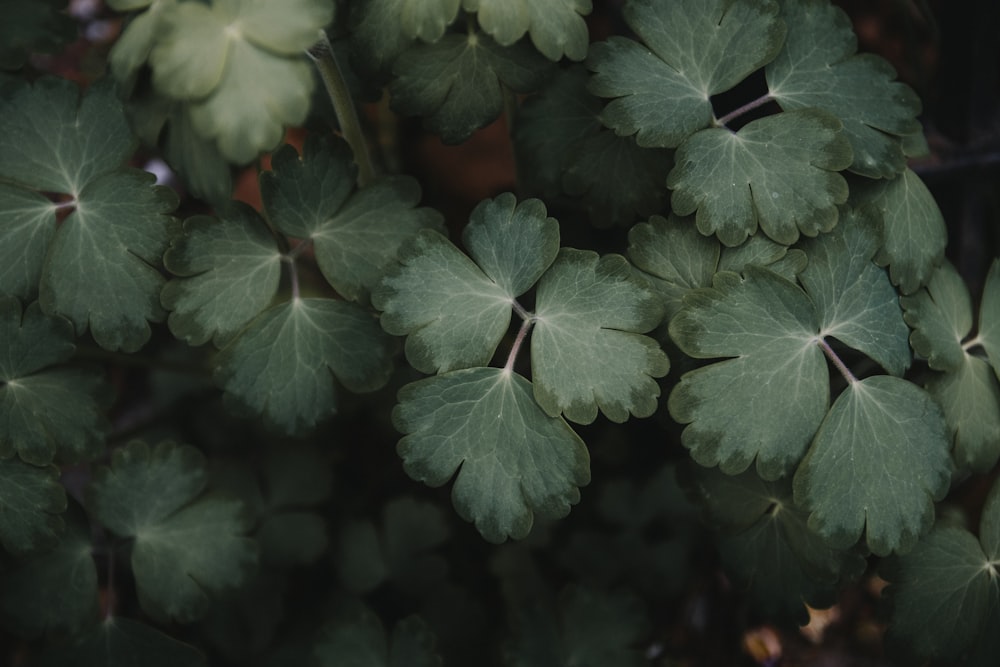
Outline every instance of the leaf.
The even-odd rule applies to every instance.
[[[838,220],[837,206],[847,201],[847,182],[837,172],[850,164],[851,148],[840,132],[841,122],[829,115],[812,109],[769,116],[752,121],[735,133],[725,128],[708,129],[696,133],[681,144],[675,157],[676,165],[667,177],[667,186],[673,190],[671,201],[673,210],[680,216],[697,212],[696,220],[699,231],[705,235],[716,234],[726,246],[738,245],[759,228],[773,240],[786,245],[794,243],[802,233],[810,237],[831,230]]]
[[[857,202],[870,203],[881,212],[883,220],[882,228],[883,244],[876,258],[878,264],[889,267],[892,282],[898,286],[903,294],[911,294],[928,282],[935,268],[942,262],[947,241],[947,232],[943,217],[932,195],[918,175],[908,168],[895,178],[859,186],[854,189]]]
[[[225,210],[219,219],[201,215],[185,220],[183,234],[174,239],[164,257],[165,267],[177,277],[165,285],[161,294],[162,306],[170,311],[168,324],[173,335],[191,345],[201,345],[211,340],[220,348],[268,306],[277,293],[281,270],[281,253],[264,220],[249,206],[236,202]]]
[[[295,238],[312,240],[320,269],[330,284],[344,297],[353,300],[365,299],[396,255],[402,242],[424,227],[444,232],[441,214],[429,208],[414,208],[421,196],[420,187],[413,178],[402,176],[384,178],[360,190],[355,190],[356,171],[348,146],[342,141],[315,139],[310,136],[306,141],[301,159],[294,147],[284,146],[272,158],[272,170],[261,175],[262,198],[270,219],[278,230]]]
[[[205,667],[207,663],[205,656],[192,646],[180,642],[162,632],[137,621],[125,618],[109,616],[104,621],[66,643],[49,646],[39,660],[40,667],[60,667],[71,664],[81,667],[134,667],[137,663],[147,667]]]
[[[335,378],[349,390],[356,392],[374,391],[387,383],[392,370],[390,339],[382,334],[375,319],[365,310],[351,303],[320,298],[297,299],[274,306],[265,311],[218,355],[214,372],[215,382],[225,389],[227,403],[238,411],[262,416],[265,423],[288,434],[305,432],[336,411]]]
[[[535,47],[550,60],[558,62],[564,55],[571,60],[581,61],[586,57],[589,40],[587,26],[582,17],[590,13],[592,6],[591,0],[556,0],[552,2],[540,3],[529,0],[463,0],[463,9],[475,12],[479,25],[501,45],[509,46],[529,32]]]
[[[316,42],[318,33],[333,19],[333,4],[324,0],[292,0],[279,10],[265,2],[218,2],[211,4],[181,2],[163,16],[158,26],[159,34],[149,56],[155,88],[170,98],[191,101],[191,118],[197,132],[208,140],[217,142],[223,154],[232,162],[245,163],[281,142],[284,127],[301,124],[306,116],[314,83],[310,67],[302,53]]]
[[[1000,386],[993,371],[985,361],[975,356],[963,354],[963,360],[957,368],[945,373],[932,375],[925,388],[943,410],[953,445],[952,455],[958,469],[970,469],[975,472],[985,473],[992,469],[1000,458]]]
[[[67,529],[61,536],[57,545],[49,551],[34,555],[0,574],[0,587],[5,592],[0,598],[0,624],[24,638],[32,638],[61,631],[77,631],[98,618],[98,576],[93,556],[89,527],[75,504],[70,511]],[[11,462],[0,462],[1,471]]]
[[[809,526],[825,537],[830,546],[846,548],[863,539],[874,554],[881,556],[909,551],[934,522],[934,502],[942,499],[950,487],[952,465],[948,453],[947,427],[940,409],[925,391],[907,381],[890,376],[873,376],[850,384],[837,399],[819,429],[810,449],[794,476],[795,503],[810,512]]]
[[[197,450],[168,441],[151,448],[142,442],[134,441],[113,453],[110,465],[97,471],[87,491],[87,505],[92,515],[115,534],[134,539],[131,561],[139,602],[144,611],[157,619],[190,622],[204,615],[209,605],[209,594],[241,585],[257,562],[256,544],[244,535],[252,527],[246,508],[239,500],[201,495],[207,480],[204,459]]]
[[[686,373],[669,397],[668,406],[672,417],[681,424],[688,424],[682,434],[682,442],[697,462],[706,466],[719,465],[722,471],[732,475],[743,471],[756,459],[757,474],[769,481],[789,473],[801,457],[827,411],[829,400],[829,376],[822,353],[817,345],[818,319],[809,297],[794,284],[765,269],[749,266],[742,277],[731,273],[716,273],[712,288],[692,291],[670,324],[670,336],[686,355],[696,358],[733,357]]]
[[[505,193],[493,200],[483,200],[473,211],[464,232],[464,242],[476,264],[439,233],[422,231],[401,247],[398,266],[390,268],[372,296],[373,305],[382,312],[381,325],[389,334],[408,336],[405,346],[407,360],[415,368],[428,374],[488,364],[509,325],[514,299],[532,286],[556,257],[559,245],[558,222],[547,216],[545,206],[538,200],[529,199],[518,204],[512,194]]]
[[[58,543],[60,534],[64,532],[65,524],[61,515],[67,508],[66,493],[59,481],[59,470],[53,466],[37,467],[16,459],[0,460],[0,545],[10,553],[19,556],[50,549]]]
[[[163,28],[162,17],[175,10],[176,0],[109,0],[108,5],[117,11],[125,11],[144,10],[132,16],[113,45],[108,56],[110,70],[119,83],[127,85],[133,83],[140,69],[146,62],[158,36]]]
[[[354,3],[350,6],[351,16],[351,36],[362,63],[380,71],[389,69],[398,56],[417,38],[425,42],[437,42],[444,34],[445,28],[457,18],[461,0],[369,0],[368,2]]]
[[[782,49],[765,70],[770,95],[786,111],[808,108],[817,108],[832,114],[843,122],[845,135],[853,148],[854,160],[849,170],[870,178],[891,178],[906,168],[902,139],[921,130],[916,117],[921,109],[919,98],[908,85],[895,81],[896,72],[886,60],[872,54],[856,54],[857,42],[847,13],[825,0],[780,0],[782,20],[794,29],[789,30]]]
[[[909,330],[904,320],[897,291],[892,287],[886,272],[871,262],[879,243],[874,228],[876,223],[871,212],[866,210],[849,210],[840,223],[832,232],[801,245],[810,261],[798,278],[815,305],[820,319],[821,336],[831,336],[876,361],[891,374],[901,376],[910,365]]]
[[[978,338],[995,372],[1000,378],[1000,260],[995,259],[992,263],[984,285],[980,310],[979,333]]]
[[[445,144],[462,143],[476,130],[494,121],[502,112],[504,87],[518,93],[527,93],[538,87],[551,73],[551,63],[523,42],[504,48],[484,33],[471,32],[467,34],[452,33],[431,44],[420,43],[410,48],[394,62],[393,72],[396,77],[389,85],[392,109],[402,115],[424,117],[428,130],[439,135]]]
[[[17,298],[0,295],[0,339],[7,344],[7,353],[0,358],[0,459],[11,457],[16,453],[26,462],[38,465],[48,464],[58,457],[62,463],[93,459],[103,451],[105,434],[109,427],[104,413],[111,401],[111,393],[101,376],[92,370],[57,365],[70,359],[74,350],[72,326],[66,319],[44,315],[36,301],[23,310]]]
[[[602,113],[603,123],[621,136],[635,135],[640,146],[677,147],[687,136],[710,125],[713,117],[710,97],[732,88],[751,73],[773,59],[780,48],[785,35],[785,25],[778,17],[778,5],[770,0],[755,2],[733,2],[726,0],[631,0],[623,10],[625,21],[641,40],[643,44],[621,37],[612,37],[591,47],[587,65],[595,74],[589,84],[590,92],[611,100]]]
[[[0,28],[0,69],[16,69],[22,66],[31,52],[57,53],[63,46],[74,39],[77,34],[77,25],[73,18],[62,12],[63,4],[61,0],[35,0],[31,2],[20,0],[0,0],[0,14],[5,18]]]
[[[81,99],[74,83],[44,77],[33,84],[9,86],[0,96],[0,135],[18,138],[0,157],[0,179],[7,181],[0,193],[0,215],[10,216],[17,224],[3,230],[0,240],[26,251],[3,275],[2,291],[31,299],[38,292],[44,311],[66,316],[74,323],[78,336],[88,328],[102,348],[133,352],[151,336],[148,321],[159,321],[166,317],[156,298],[164,280],[156,268],[176,224],[167,214],[176,206],[177,197],[167,188],[152,187],[153,176],[123,166],[135,144],[112,84],[106,80],[93,85]],[[45,204],[40,197],[56,193],[66,202]],[[73,209],[56,230],[56,210]]]
[[[389,638],[379,618],[369,609],[362,607],[353,613],[343,613],[324,627],[314,651],[314,658],[320,667],[348,666],[355,667],[437,667],[441,665],[441,660],[436,653],[434,635],[420,617],[413,615],[405,617],[397,623]]]
[[[906,323],[913,329],[910,342],[915,352],[925,358],[932,369],[943,371],[958,371],[966,362],[966,353],[961,344],[971,330],[973,317],[971,299],[967,288],[958,272],[950,262],[945,261],[933,273],[924,289],[900,298]]]
[[[534,400],[530,383],[517,374],[494,368],[472,368],[450,372],[408,384],[399,392],[399,403],[393,412],[393,425],[404,435],[397,447],[408,476],[437,488],[455,476],[452,498],[460,517],[475,524],[485,539],[498,544],[508,537],[522,538],[530,532],[535,514],[545,518],[562,518],[579,499],[579,487],[589,483],[589,456],[583,443],[562,419],[547,416]]]
[[[655,380],[669,371],[669,361],[654,339],[642,335],[658,325],[663,315],[656,295],[632,277],[628,262],[618,254],[599,257],[596,253],[564,248],[538,284],[531,347],[535,398],[549,416],[565,415],[567,419],[584,424],[593,422],[599,409],[612,421],[625,422],[631,413],[642,418],[656,411],[659,388]]]

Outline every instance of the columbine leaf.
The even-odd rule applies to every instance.
[[[871,178],[891,178],[906,167],[901,139],[921,130],[916,118],[921,108],[919,99],[909,86],[894,80],[896,72],[886,60],[872,54],[856,55],[857,43],[848,15],[826,0],[781,0],[781,17],[790,28],[780,53],[765,69],[770,94],[784,110],[819,108],[832,114],[843,122],[845,134],[853,149],[852,171]]]
[[[364,65],[370,64],[375,70],[387,70],[400,54],[417,38],[425,42],[436,42],[444,35],[445,29],[457,16],[461,0],[371,0],[361,3],[351,3],[351,34]]]
[[[10,86],[0,98],[0,135],[18,138],[0,157],[0,177],[8,182],[0,193],[0,213],[16,222],[3,230],[1,240],[25,251],[10,270],[5,267],[0,290],[31,299],[37,290],[46,313],[67,315],[80,335],[88,328],[102,347],[130,352],[139,349],[151,335],[148,321],[161,321],[165,316],[156,296],[164,281],[156,268],[176,224],[167,214],[176,206],[176,195],[166,188],[152,186],[153,176],[122,166],[135,145],[122,108],[110,83],[98,82],[80,100],[76,87],[68,81],[44,78],[31,85]],[[57,193],[68,199],[65,204],[43,204],[39,195]],[[57,209],[73,209],[55,230]]]
[[[91,514],[117,535],[134,538],[131,560],[139,601],[144,611],[157,618],[189,622],[203,616],[208,606],[210,593],[234,587],[242,583],[257,561],[256,544],[244,536],[251,525],[243,504],[235,499],[201,496],[207,480],[204,459],[196,449],[166,441],[151,449],[143,442],[133,442],[113,453],[110,466],[98,470],[87,490],[87,503]]]
[[[995,372],[1000,378],[1000,260],[994,260],[991,266],[984,285],[980,311],[979,334],[979,339]]]
[[[381,332],[375,319],[365,310],[351,303],[319,298],[297,299],[271,307],[254,320],[239,336],[219,353],[214,374],[216,382],[226,390],[226,402],[239,411],[262,416],[266,423],[289,434],[304,432],[335,412],[337,406],[334,377],[348,389],[355,392],[373,391],[386,383],[391,373],[391,340]]]
[[[809,259],[808,264],[798,277],[815,305],[819,315],[821,335],[833,337],[873,359],[893,375],[902,375],[910,363],[909,330],[904,320],[897,293],[885,272],[872,262],[879,242],[873,229],[875,224],[869,211],[851,210],[831,233],[805,243],[802,247]]]
[[[57,543],[65,525],[61,515],[67,506],[66,493],[59,481],[59,470],[53,466],[37,467],[16,459],[0,460],[0,546],[18,556],[51,548]]]
[[[71,664],[81,667],[132,667],[137,663],[147,667],[204,667],[208,664],[204,655],[196,649],[142,623],[125,618],[108,616],[104,621],[66,644],[54,645],[44,652],[37,663],[42,667],[60,667]]]
[[[166,284],[161,295],[162,305],[171,312],[168,322],[172,334],[190,345],[200,345],[212,339],[219,348],[269,305],[278,290],[281,268],[281,253],[265,222],[252,208],[237,202],[228,208],[219,219],[206,216],[195,216],[185,221],[183,234],[173,241],[164,258],[165,267],[177,277]]]
[[[915,352],[927,359],[928,365],[934,370],[958,370],[964,363],[966,353],[962,346],[963,341],[971,330],[973,317],[971,299],[967,288],[958,272],[950,262],[945,261],[931,276],[926,288],[908,296],[901,297],[900,302],[905,310],[904,316],[907,324],[914,330],[909,339]]]
[[[883,220],[882,230],[883,244],[876,258],[879,265],[888,265],[892,282],[898,286],[903,294],[912,293],[928,282],[934,270],[942,262],[947,241],[947,232],[943,217],[932,195],[918,175],[907,168],[902,174],[892,179],[863,185],[855,189],[857,202],[869,202],[881,212]]]
[[[695,358],[734,357],[685,374],[670,396],[668,406],[673,418],[686,426],[681,439],[696,461],[707,466],[717,465],[731,475],[743,471],[757,458],[757,471],[764,479],[775,479],[790,472],[801,456],[826,413],[829,400],[829,377],[825,361],[816,341],[818,319],[809,297],[794,284],[765,269],[750,266],[742,277],[732,273],[717,273],[712,288],[692,291],[670,324],[670,335],[684,353]]]
[[[22,312],[18,299],[0,295],[0,338],[7,346],[7,354],[0,357],[0,459],[10,457],[16,452],[24,461],[39,465],[50,463],[57,457],[62,463],[92,459],[102,451],[108,425],[104,413],[111,400],[111,394],[100,375],[88,369],[55,366],[69,359],[74,350],[72,326],[66,319],[44,315],[36,302],[31,304]]]
[[[32,556],[0,574],[0,587],[5,592],[0,598],[0,624],[24,637],[31,638],[52,632],[76,631],[98,618],[98,580],[89,527],[76,505],[70,511],[67,529],[52,550]],[[8,462],[0,462],[1,471]]]
[[[964,354],[958,367],[942,374],[936,374],[927,382],[926,389],[942,408],[954,444],[952,454],[957,467],[984,474],[992,469],[1000,456],[1000,386],[993,371],[985,361],[975,356]]]
[[[162,28],[160,21],[164,14],[174,9],[177,0],[108,0],[108,5],[117,11],[124,11],[144,10],[134,15],[127,23],[108,55],[110,71],[121,84],[131,84],[146,61],[158,35]]]
[[[810,512],[809,526],[823,535],[832,546],[847,548],[863,538],[872,552],[881,556],[894,552],[905,553],[930,526],[934,518],[934,502],[942,499],[949,487],[952,467],[948,452],[947,428],[939,407],[924,390],[904,380],[890,376],[874,376],[850,384],[837,399],[821,426],[809,451],[796,473],[794,483],[796,504]]]
[[[433,44],[420,44],[412,47],[396,60],[393,70],[396,77],[389,86],[392,108],[400,114],[424,116],[429,130],[440,135],[444,143],[461,143],[475,131],[496,119],[502,111],[504,87],[520,93],[530,92],[551,74],[551,63],[523,42],[504,48],[486,34],[473,32],[468,34],[449,34]]]
[[[62,0],[35,0],[31,2],[25,2],[21,0],[0,0],[0,14],[5,18],[0,27],[0,69],[15,69],[23,65],[30,52],[56,53],[67,43],[73,40],[77,33],[77,23],[72,17],[61,11],[66,6]]]
[[[509,537],[522,538],[528,534],[536,514],[544,518],[562,518],[579,499],[579,487],[589,483],[589,456],[582,441],[561,418],[548,417],[535,402],[530,383],[517,374],[494,368],[473,368],[454,371],[409,384],[400,391],[399,402],[393,413],[394,426],[404,435],[397,447],[408,475],[433,487],[442,486],[455,476],[452,498],[459,516],[474,523],[486,540],[498,543]]]
[[[243,163],[252,160],[259,152],[273,148],[281,141],[284,126],[300,124],[307,115],[314,82],[310,66],[302,53],[317,41],[318,32],[332,20],[334,4],[325,0],[292,0],[278,9],[270,3],[217,2],[210,4],[182,2],[164,14],[158,26],[160,32],[149,56],[155,88],[166,96],[191,102],[191,118],[199,134],[212,141],[217,141],[222,153],[231,161]]]
[[[312,240],[320,269],[330,284],[343,296],[352,300],[365,299],[396,254],[401,243],[421,229],[428,228],[443,231],[442,216],[431,208],[414,208],[421,196],[420,187],[414,179],[404,176],[384,178],[356,192],[354,187],[356,172],[348,146],[341,140],[314,139],[311,135],[306,141],[301,159],[293,146],[285,146],[272,157],[272,170],[261,175],[262,197],[270,219],[278,230],[295,238]]]
[[[631,276],[631,268],[623,257],[616,255],[599,256],[595,253],[565,248],[539,282],[531,345],[535,399],[551,417],[561,414],[578,423],[591,423],[596,417],[599,408],[611,421],[624,422],[632,414],[642,418],[656,411],[659,388],[655,380],[669,371],[669,361],[654,339],[642,335],[661,323],[662,313],[657,295]]]
[[[591,0],[554,0],[550,2],[534,2],[530,0],[463,0],[463,9],[476,12],[479,25],[501,45],[510,45],[517,41],[528,32],[535,47],[550,60],[557,61],[564,56],[579,61],[586,57],[589,40],[587,27],[582,17],[590,13],[592,6]]]
[[[836,172],[850,164],[852,150],[840,131],[842,124],[835,118],[814,109],[768,116],[751,122],[735,133],[723,128],[708,129],[697,133],[682,143],[675,157],[676,165],[668,176],[667,185],[674,190],[671,201],[674,211],[681,216],[697,212],[696,220],[699,231],[707,235],[716,234],[726,246],[738,245],[759,228],[777,242],[788,245],[797,241],[800,232],[810,237],[829,230],[838,222],[838,205],[847,201],[848,189],[845,179]]]
[[[389,638],[380,620],[371,610],[360,606],[355,611],[341,613],[338,618],[327,623],[321,633],[313,655],[319,667],[339,667],[346,664],[355,667],[438,667],[442,664],[435,648],[436,640],[431,630],[420,617],[412,615],[404,618],[396,624]]]
[[[709,125],[713,116],[710,96],[729,90],[752,72],[771,60],[780,49],[785,33],[785,24],[778,19],[778,5],[770,0],[758,2],[732,2],[725,0],[633,0],[624,7],[624,19],[644,44],[617,36],[592,46],[587,65],[595,74],[588,87],[599,97],[612,98],[602,113],[603,123],[620,135],[636,135],[639,146],[677,147],[688,135]]]

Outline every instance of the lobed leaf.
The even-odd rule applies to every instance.
[[[66,493],[59,481],[59,470],[53,466],[38,467],[16,459],[2,459],[0,463],[0,543],[6,551],[21,556],[50,549],[56,545],[66,525],[61,515],[67,507]]]
[[[351,37],[366,63],[376,70],[388,70],[401,53],[416,39],[426,42],[435,42],[441,39],[447,26],[457,18],[461,0],[370,0],[351,4]]]
[[[204,667],[208,664],[204,654],[193,647],[143,623],[126,618],[110,616],[103,621],[65,643],[51,645],[41,656],[38,663],[41,667],[59,667],[70,664],[86,667],[132,667],[138,661],[145,667]]]
[[[486,540],[499,544],[509,537],[522,538],[530,531],[536,514],[544,518],[563,518],[579,499],[579,487],[589,483],[589,457],[584,444],[562,419],[550,417],[537,405],[529,382],[517,374],[494,368],[471,368],[453,371],[408,384],[399,392],[399,402],[393,412],[393,424],[404,436],[396,447],[408,475],[435,488],[455,477],[452,498],[460,517],[473,523]]]
[[[915,352],[925,358],[932,369],[943,371],[958,371],[965,363],[966,354],[962,343],[972,328],[972,305],[968,290],[954,266],[945,260],[933,273],[924,289],[900,298],[906,322],[913,330],[909,340]]]
[[[984,285],[980,310],[979,329],[978,337],[990,363],[1000,378],[1000,260],[995,259],[991,265]]]
[[[380,620],[369,608],[359,606],[353,613],[343,612],[324,626],[313,654],[316,663],[321,667],[333,667],[343,665],[355,665],[359,667],[440,667],[442,662],[436,651],[436,639],[430,628],[419,616],[412,615],[399,620],[389,637]]]
[[[985,361],[975,356],[964,354],[959,366],[944,373],[933,375],[926,384],[926,389],[942,409],[953,444],[952,456],[958,469],[970,469],[974,472],[985,473],[993,468],[1000,457],[1000,388],[995,373]]]
[[[542,277],[538,286],[531,346],[535,398],[546,413],[553,417],[563,413],[571,421],[585,424],[594,421],[599,408],[611,421],[624,422],[632,414],[642,418],[656,411],[659,388],[655,380],[669,371],[669,361],[654,339],[642,335],[660,323],[662,316],[659,300],[654,293],[633,277],[627,261],[619,255],[599,256],[595,253],[564,248],[554,263]]]
[[[592,9],[592,0],[554,0],[542,3],[529,0],[463,0],[463,9],[475,12],[479,25],[501,45],[510,46],[529,32],[533,44],[548,60],[559,61],[563,56],[578,62],[586,57],[589,41],[587,26],[583,19]]]

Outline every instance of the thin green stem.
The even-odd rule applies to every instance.
[[[358,186],[364,187],[374,182],[377,176],[353,98],[325,31],[320,30],[320,40],[306,52],[315,64],[333,105],[342,134],[352,150],[358,169]]]
[[[768,93],[728,113],[721,118],[714,120],[714,125],[718,127],[727,127],[728,123],[751,111],[774,100]]]
[[[296,262],[296,256],[290,253],[281,256],[282,261],[289,266],[289,270],[292,295],[293,300],[298,300],[300,297],[300,286],[297,263]]]
[[[534,323],[535,319],[533,314],[529,312],[515,300],[512,300],[511,305],[516,314],[522,319],[522,323],[516,336],[510,351],[504,367],[505,372],[511,372],[521,347]]]
[[[977,336],[963,343],[962,346],[963,351],[968,353],[974,348],[978,346],[982,346],[983,342],[980,336]]]
[[[816,341],[824,353],[848,382],[852,384],[857,383],[857,379],[832,348],[822,337],[816,337]]]

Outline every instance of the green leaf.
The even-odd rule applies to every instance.
[[[872,552],[881,556],[909,551],[934,522],[934,502],[943,499],[950,485],[952,466],[948,451],[947,427],[939,407],[924,390],[904,380],[890,376],[874,376],[850,384],[837,399],[819,429],[808,453],[796,473],[794,483],[796,504],[810,512],[809,526],[824,536],[831,546],[846,548],[863,538]]]
[[[455,476],[452,498],[459,515],[474,524],[487,541],[498,543],[509,537],[522,538],[530,532],[535,514],[545,518],[562,518],[579,499],[579,487],[589,483],[589,457],[584,444],[562,419],[547,416],[533,399],[531,384],[517,374],[494,368],[473,368],[449,372],[404,386],[393,414],[394,425],[404,435],[396,448],[410,477],[438,488]]]
[[[376,70],[387,70],[401,53],[417,38],[425,42],[437,42],[444,34],[445,28],[457,18],[461,0],[370,0],[365,2],[351,4],[351,36],[363,65],[369,65]]]
[[[843,121],[845,134],[853,149],[852,171],[870,178],[891,178],[906,168],[902,139],[921,130],[916,117],[921,109],[920,100],[910,87],[894,80],[897,73],[886,60],[871,54],[856,55],[857,43],[849,18],[843,11],[826,0],[780,0],[781,18],[790,28],[782,49],[765,70],[770,95],[786,111],[818,107]]]
[[[810,261],[798,278],[815,305],[820,319],[820,335],[833,337],[873,359],[891,374],[901,376],[910,365],[909,330],[904,320],[897,293],[885,272],[871,261],[880,243],[874,230],[876,223],[869,210],[849,210],[840,223],[832,232],[801,245]]]
[[[210,141],[217,141],[222,152],[230,161],[245,163],[279,143],[285,127],[301,124],[307,115],[314,82],[312,71],[302,53],[316,42],[318,34],[332,19],[334,4],[325,0],[291,0],[279,9],[267,2],[218,2],[211,4],[181,2],[163,15],[158,27],[160,33],[149,55],[155,89],[169,97],[191,101],[191,118],[198,133]]]
[[[925,358],[932,369],[943,371],[957,371],[965,364],[966,353],[962,345],[965,338],[971,330],[973,317],[971,300],[967,287],[951,262],[945,261],[931,275],[925,288],[911,295],[901,297],[900,302],[904,309],[905,321],[913,330],[909,340],[915,352]]]
[[[374,391],[386,383],[392,371],[391,354],[392,341],[382,333],[376,320],[365,310],[351,303],[320,298],[296,299],[269,308],[256,319],[216,357],[215,381],[226,390],[226,402],[237,411],[263,416],[265,423],[289,434],[305,432],[336,411],[335,378],[349,390],[356,392]]]
[[[526,44],[520,43],[508,47],[500,46],[488,35],[476,31],[465,34],[451,33],[432,44],[418,44],[409,49],[395,61],[393,72],[396,76],[389,88],[392,109],[401,115],[424,116],[428,129],[449,144],[462,143],[476,130],[489,124],[499,116],[503,108],[504,87],[514,92],[527,93],[539,86],[551,73],[551,63]]]
[[[589,85],[591,92],[601,97],[612,98],[602,113],[603,123],[621,136],[636,135],[639,146],[677,147],[689,135],[710,125],[713,115],[710,97],[733,87],[750,74],[774,58],[785,36],[785,25],[778,17],[778,5],[770,0],[755,2],[720,0],[632,0],[623,9],[625,21],[643,43],[616,36],[592,46],[586,65],[596,73]]]
[[[974,472],[985,473],[992,469],[1000,457],[1000,386],[993,371],[985,361],[972,355],[964,354],[958,367],[942,374],[934,374],[927,383],[926,389],[942,408],[954,445],[952,455],[957,467],[961,469],[970,469]]]
[[[590,13],[592,6],[591,0],[557,0],[542,3],[529,0],[463,0],[463,9],[475,12],[479,25],[501,45],[509,46],[529,32],[534,47],[550,60],[557,61],[564,57],[578,61],[586,57],[589,41],[587,26],[582,17]]]
[[[789,473],[800,459],[826,413],[829,401],[829,376],[822,352],[817,345],[818,319],[809,297],[792,283],[768,270],[749,266],[742,277],[732,273],[717,273],[712,288],[691,291],[670,324],[671,337],[684,353],[695,358],[733,357],[685,374],[671,394],[667,405],[674,420],[687,425],[681,439],[698,463],[708,466],[719,465],[724,472],[733,474],[744,471],[756,458],[757,473],[765,479],[775,479]]]
[[[104,412],[111,402],[111,393],[101,375],[91,370],[56,365],[69,359],[74,351],[72,327],[66,319],[44,315],[36,301],[23,310],[17,298],[0,295],[0,338],[7,344],[7,354],[0,358],[0,459],[7,458],[17,453],[24,461],[38,465],[50,464],[57,456],[60,462],[74,462],[93,459],[103,451],[105,434],[109,427]]]
[[[439,667],[442,663],[436,652],[434,635],[424,621],[416,615],[407,616],[397,623],[389,638],[380,620],[371,610],[362,607],[351,613],[341,613],[338,618],[327,623],[322,631],[314,651],[314,658],[320,667]]]
[[[483,200],[473,211],[463,234],[465,243],[476,264],[439,233],[422,231],[401,247],[398,266],[390,268],[372,296],[373,305],[382,311],[381,326],[392,335],[408,335],[405,348],[407,359],[414,368],[426,373],[444,372],[488,363],[509,326],[514,299],[532,286],[556,257],[559,245],[558,222],[547,216],[545,206],[538,200],[530,199],[518,204],[512,194],[505,193],[492,200]]]
[[[205,656],[192,646],[180,642],[158,630],[136,621],[125,618],[108,616],[103,622],[68,642],[49,647],[38,661],[39,667],[62,667],[70,664],[82,667],[134,667],[137,663],[146,667],[206,667],[207,663]]]
[[[541,609],[528,607],[518,610],[515,617],[515,637],[508,650],[508,664],[518,667],[596,667],[610,665],[622,667],[638,667],[648,663],[639,645],[648,629],[648,619],[638,600],[630,595],[602,593],[579,587],[568,587],[559,594],[557,610],[546,615]]]
[[[631,414],[645,418],[656,411],[659,388],[655,380],[669,371],[669,361],[654,339],[641,335],[653,329],[663,319],[658,296],[633,277],[628,261],[618,255],[599,256],[592,252],[564,248],[538,284],[531,347],[535,398],[549,416],[563,415],[574,422],[588,424],[596,418],[598,409],[614,422],[625,422]]]
[[[109,6],[117,11],[145,10],[131,16],[108,55],[110,70],[119,83],[128,85],[132,83],[147,60],[158,35],[163,30],[162,17],[175,10],[176,0],[109,0]]]
[[[269,305],[277,293],[281,270],[281,253],[264,220],[249,206],[236,202],[223,211],[219,219],[199,215],[185,220],[183,233],[173,241],[164,258],[165,267],[177,277],[165,285],[161,294],[161,303],[170,313],[168,324],[173,335],[191,345],[201,345],[211,340],[220,348]]]
[[[0,598],[0,624],[23,637],[30,638],[61,631],[76,631],[98,619],[98,576],[93,556],[89,527],[82,513],[75,504],[70,513],[67,529],[62,535],[57,546],[46,553],[34,555],[0,574],[0,588],[5,592]],[[1,471],[8,462],[0,462]]]
[[[72,17],[61,11],[65,6],[65,0],[34,0],[27,2],[20,0],[0,0],[0,14],[5,18],[0,27],[0,69],[16,69],[22,66],[31,52],[57,53],[63,46],[74,39],[77,34],[77,23]]]
[[[293,146],[284,146],[272,159],[272,170],[261,175],[262,198],[271,220],[277,229],[295,238],[312,240],[320,269],[330,284],[343,296],[352,300],[365,299],[398,251],[400,244],[422,228],[444,231],[441,214],[429,208],[414,208],[422,195],[416,179],[405,176],[383,178],[361,190],[355,190],[356,171],[348,146],[342,141],[310,138],[305,143],[301,159]]]
[[[980,312],[979,331],[978,338],[995,372],[1000,378],[1000,260],[995,259],[991,265],[984,285]]]
[[[9,552],[19,556],[50,549],[57,544],[65,526],[62,515],[67,506],[66,493],[59,481],[59,470],[53,466],[37,467],[16,459],[0,460],[0,545]]]
[[[676,165],[668,176],[667,184],[672,190],[672,209],[681,216],[697,212],[696,220],[699,231],[705,235],[716,234],[726,246],[738,245],[759,228],[772,239],[786,245],[794,243],[802,233],[810,237],[831,230],[838,220],[838,205],[847,201],[848,185],[838,172],[850,164],[852,150],[841,132],[841,123],[835,118],[813,109],[770,116],[750,122],[736,133],[724,128],[707,129],[696,133],[681,144],[675,157]]]
[[[134,538],[131,561],[139,602],[144,611],[157,619],[189,622],[203,616],[209,606],[209,594],[241,585],[257,562],[256,543],[244,536],[252,524],[242,502],[232,499],[201,495],[207,480],[204,459],[196,449],[166,441],[152,448],[137,440],[114,452],[109,466],[97,470],[87,491],[87,503],[92,515],[118,536]]]
[[[869,202],[881,212],[883,220],[882,230],[883,244],[875,260],[882,266],[888,265],[892,282],[898,286],[903,294],[911,294],[929,281],[936,267],[942,262],[947,241],[947,231],[943,217],[932,195],[918,175],[907,168],[902,174],[890,180],[858,185],[854,188],[855,198],[859,203]]]
[[[0,183],[0,209],[5,215],[5,224],[0,230],[0,291],[28,300],[36,299],[46,252],[57,231],[57,209],[55,204],[46,197],[38,193]]]

